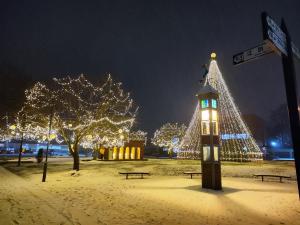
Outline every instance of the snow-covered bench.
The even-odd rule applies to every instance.
[[[140,175],[141,177],[141,179],[143,179],[143,175],[150,175],[150,173],[146,172],[119,172],[120,175],[126,175],[126,179],[128,179],[128,176],[131,175]]]
[[[190,175],[191,179],[193,178],[193,175],[200,175],[203,173],[201,172],[184,172],[184,174],[186,174]]]
[[[289,179],[292,177],[288,176],[278,175],[264,174],[255,174],[252,176],[257,177],[261,177],[263,183],[264,179],[264,177],[275,177],[279,178],[279,179],[282,184],[282,179],[284,178]]]

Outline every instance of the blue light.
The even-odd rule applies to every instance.
[[[249,135],[245,133],[240,133],[242,134],[222,134],[221,137],[222,140],[239,139],[248,139],[250,136]]]
[[[271,141],[270,143],[272,147],[277,147],[278,145],[279,144],[275,141]]]

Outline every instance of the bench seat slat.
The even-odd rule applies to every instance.
[[[274,175],[260,174],[256,174],[253,176],[260,176],[273,177],[277,177],[288,178],[292,178],[289,176],[278,175]]]
[[[182,173],[190,175],[191,179],[193,178],[193,175],[200,175],[203,173],[201,172],[197,172],[187,171]]]
[[[150,174],[147,172],[119,172],[119,174]]]
[[[128,179],[129,175],[140,175],[141,177],[141,179],[143,179],[143,175],[149,175],[150,177],[150,173],[148,172],[119,172],[120,175],[126,175],[126,179]]]
[[[279,179],[282,184],[282,178],[286,178],[289,179],[292,177],[288,176],[281,175],[267,174],[254,174],[253,176],[257,177],[261,177],[263,183],[264,179],[264,177],[275,177],[279,178]]]
[[[184,172],[184,174],[202,174],[202,172]]]

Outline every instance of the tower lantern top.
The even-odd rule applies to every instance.
[[[196,95],[199,99],[206,98],[213,98],[218,99],[218,95],[219,97],[217,90],[212,87],[208,82],[207,84],[203,85],[200,89],[197,95]]]
[[[214,52],[212,52],[210,56],[211,56],[211,59],[216,59],[216,53]]]

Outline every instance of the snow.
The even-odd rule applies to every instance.
[[[85,225],[102,224],[112,225],[123,224],[133,225],[138,224],[180,224],[184,225],[197,224],[244,224],[285,224],[294,225],[299,224],[300,214],[300,207],[296,184],[294,180],[281,183],[275,181],[262,182],[258,179],[251,178],[253,173],[277,173],[291,176],[295,179],[293,162],[250,163],[223,163],[223,191],[201,190],[201,178],[196,176],[192,179],[182,174],[183,171],[200,170],[200,165],[198,161],[179,160],[154,160],[129,162],[95,161],[87,161],[81,162],[81,171],[77,172],[71,171],[72,161],[68,159],[49,159],[47,182],[42,183],[42,166],[35,163],[24,163],[21,168],[16,167],[14,163],[1,164],[0,169],[0,194],[0,224],[25,224],[81,224]],[[131,178],[127,180],[118,174],[119,171],[141,171],[150,172],[151,176],[144,179]]]

